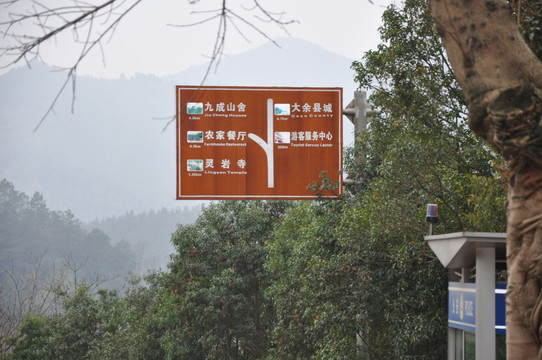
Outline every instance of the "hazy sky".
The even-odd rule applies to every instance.
[[[128,77],[137,73],[161,75],[174,74],[191,66],[207,62],[217,35],[218,19],[197,26],[180,28],[171,25],[184,25],[201,21],[213,13],[192,13],[214,10],[220,7],[222,0],[203,0],[192,6],[188,0],[144,0],[123,20],[111,39],[103,43],[103,54],[97,47],[79,67],[78,73],[110,78],[116,78],[123,74]],[[378,43],[377,29],[381,22],[381,13],[390,0],[375,0],[372,5],[368,0],[258,0],[262,7],[273,13],[283,13],[282,20],[298,20],[287,27],[288,34],[275,25],[260,21],[255,17],[262,14],[255,10],[247,11],[253,4],[252,0],[230,0],[232,11],[260,27],[270,38],[289,36],[309,41],[331,51],[352,59],[359,59],[365,51],[375,48]],[[242,37],[231,24],[228,28],[225,55],[233,55],[249,50],[269,41],[255,31],[237,21],[239,28],[248,41]],[[40,53],[44,61],[52,65],[68,66],[73,42],[72,33],[56,38],[53,44],[41,48]],[[3,18],[11,11],[17,11],[32,2],[25,0],[20,0],[18,4],[1,10]],[[68,0],[43,0],[48,5]]]

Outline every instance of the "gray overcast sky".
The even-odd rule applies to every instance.
[[[168,25],[189,24],[203,19],[209,14],[190,14],[194,11],[203,11],[216,9],[221,6],[222,0],[201,1],[195,5],[189,5],[188,0],[146,0],[139,4],[122,22],[111,39],[106,43],[103,49],[104,57],[97,48],[78,68],[78,73],[108,78],[117,78],[122,74],[129,77],[137,73],[161,75],[174,74],[191,66],[207,62],[215,40],[218,24],[216,20],[205,24],[186,28],[173,27]],[[350,59],[359,59],[365,51],[375,48],[379,41],[377,30],[381,23],[381,15],[389,0],[374,0],[372,5],[368,0],[258,0],[262,7],[271,12],[285,12],[282,19],[299,21],[286,27],[289,35],[277,26],[260,22],[253,17],[257,12],[249,13],[245,9],[253,4],[252,0],[229,1],[233,10],[259,26],[272,38],[288,36],[306,40]],[[248,27],[242,27],[243,34],[249,39],[249,43],[230,25],[227,35],[225,55],[234,55],[251,49],[269,41]],[[53,44],[41,48],[40,53],[44,61],[50,65],[69,66],[69,50],[73,42],[70,33],[56,39]],[[31,2],[26,0],[21,0],[17,6],[19,8]]]

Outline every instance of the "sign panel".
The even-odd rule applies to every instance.
[[[340,171],[342,164],[342,88],[305,88],[177,86],[177,199],[312,199],[318,197],[315,192],[307,188],[313,181],[321,181],[320,174],[325,171],[328,178],[338,185],[337,190],[322,192],[322,196],[332,198],[342,194],[342,178]]]
[[[475,333],[476,327],[475,307],[476,303],[476,284],[470,283],[450,282],[448,289],[448,326],[470,332]]]
[[[476,332],[476,283],[471,283],[449,282],[448,291],[448,326],[451,327],[474,333]],[[496,334],[506,334],[506,311],[505,306],[506,284],[496,284],[495,293],[495,330]]]

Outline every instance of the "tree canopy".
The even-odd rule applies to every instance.
[[[79,277],[80,282],[89,281],[99,276],[108,280],[121,279],[116,285],[123,283],[122,278],[135,268],[135,263],[130,249],[126,243],[121,242],[112,246],[110,237],[98,229],[84,230],[82,224],[71,211],[55,211],[49,209],[42,194],[37,192],[31,197],[16,190],[13,184],[5,179],[0,181],[0,264],[3,270],[13,267],[17,268],[27,265],[30,259],[45,257],[42,262],[48,266],[53,266],[51,261],[56,260],[56,266],[60,268],[64,262],[71,266],[82,267]]]

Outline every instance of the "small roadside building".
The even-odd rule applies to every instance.
[[[449,272],[448,297],[448,360],[496,360],[506,359],[506,344],[505,339],[506,329],[505,318],[506,272],[506,237],[504,233],[470,232],[455,233],[425,236],[425,240],[443,265]]]

